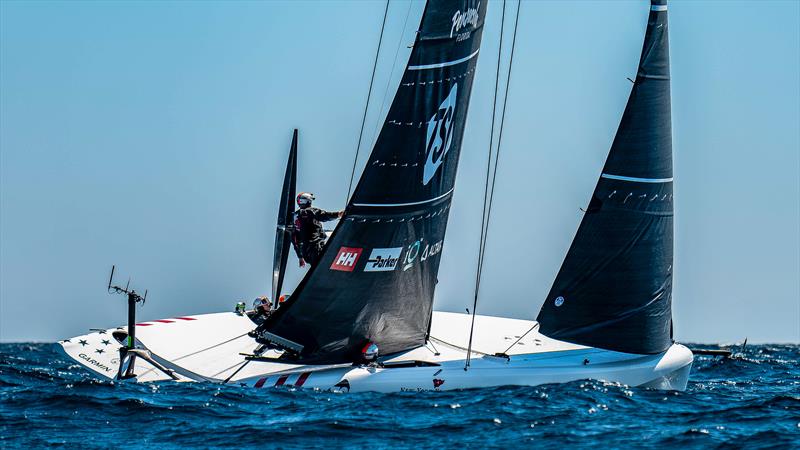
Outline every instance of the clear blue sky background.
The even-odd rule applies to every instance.
[[[0,9],[0,340],[53,340],[124,322],[124,300],[104,293],[110,265],[116,262],[120,275],[134,275],[134,287],[151,289],[141,319],[231,310],[235,301],[268,292],[277,198],[292,128],[300,127],[299,187],[316,192],[319,205],[334,210],[343,207],[383,11],[383,2],[1,2]],[[796,1],[692,1],[670,3],[676,200],[676,247],[674,309],[677,338],[689,342],[800,341],[800,4]],[[604,161],[625,104],[640,52],[649,3],[640,1],[527,1],[522,7],[479,313],[525,318],[534,318],[569,246]],[[471,302],[502,2],[490,3],[436,299],[438,310],[463,311]],[[392,2],[365,132],[368,148],[393,94],[421,13],[422,3]],[[294,265],[290,285],[302,274]]]

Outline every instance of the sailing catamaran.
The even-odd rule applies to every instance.
[[[433,311],[433,297],[486,11],[486,0],[435,0],[427,3],[408,63],[385,121],[343,217],[327,242],[318,265],[312,267],[285,303],[257,326],[247,313],[222,313],[170,318],[99,331],[60,342],[65,353],[88,369],[106,378],[130,378],[140,381],[173,380],[230,383],[254,387],[289,386],[347,391],[424,391],[508,385],[533,385],[593,379],[666,389],[685,389],[693,359],[691,351],[672,340],[671,295],[672,287],[673,217],[670,94],[666,0],[652,0],[639,68],[621,123],[581,224],[536,321]],[[297,156],[297,136],[295,132],[288,162],[279,215],[273,278],[273,300],[280,295],[288,250]],[[136,329],[135,342],[127,337],[130,326]]]

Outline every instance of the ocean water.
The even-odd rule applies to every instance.
[[[732,359],[697,356],[687,392],[666,392],[593,381],[580,381],[559,385],[491,388],[450,392],[337,394],[278,388],[258,390],[233,386],[187,383],[135,384],[96,380],[60,354],[55,344],[0,344],[0,448],[64,447],[69,448],[166,448],[333,447],[370,448],[514,447],[537,448],[591,447],[698,448],[722,447],[767,448],[800,448],[800,345],[752,345]]]

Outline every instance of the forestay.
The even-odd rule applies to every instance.
[[[390,354],[423,345],[430,325],[434,292],[474,75],[479,53],[486,2],[470,0],[435,0],[426,5],[411,55],[392,104],[361,178],[350,200],[345,214],[327,244],[318,266],[312,268],[290,299],[267,323],[266,331],[304,346],[298,360],[308,363],[349,362],[358,358],[363,347],[369,343],[377,343],[381,354]]]
[[[630,353],[651,354],[663,352],[671,345],[671,306],[673,263],[673,184],[670,97],[670,80],[666,0],[652,0],[638,72],[614,142],[580,227],[538,317],[541,333],[553,338],[579,344]]]

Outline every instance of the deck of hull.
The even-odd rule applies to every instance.
[[[459,389],[511,385],[535,385],[566,382],[583,379],[595,379],[628,385],[677,390],[685,389],[693,357],[687,347],[677,344],[659,355],[635,355],[609,351],[556,341],[538,333],[536,322],[488,316],[477,316],[469,370],[464,371],[470,315],[434,311],[430,341],[427,345],[387,359],[382,367],[342,365],[334,366],[311,366],[246,360],[244,355],[254,352],[256,344],[246,333],[255,327],[248,318],[231,313],[221,313],[173,318],[137,324],[137,339],[141,347],[149,351],[156,362],[172,370],[178,381],[226,382],[258,388],[283,386],[350,391],[376,391],[385,392]],[[60,342],[65,354],[98,376],[114,379],[119,367],[119,344],[113,337],[114,331],[126,331],[126,327],[118,327],[73,338]],[[135,373],[139,382],[170,380],[169,376],[139,357],[136,362]]]

